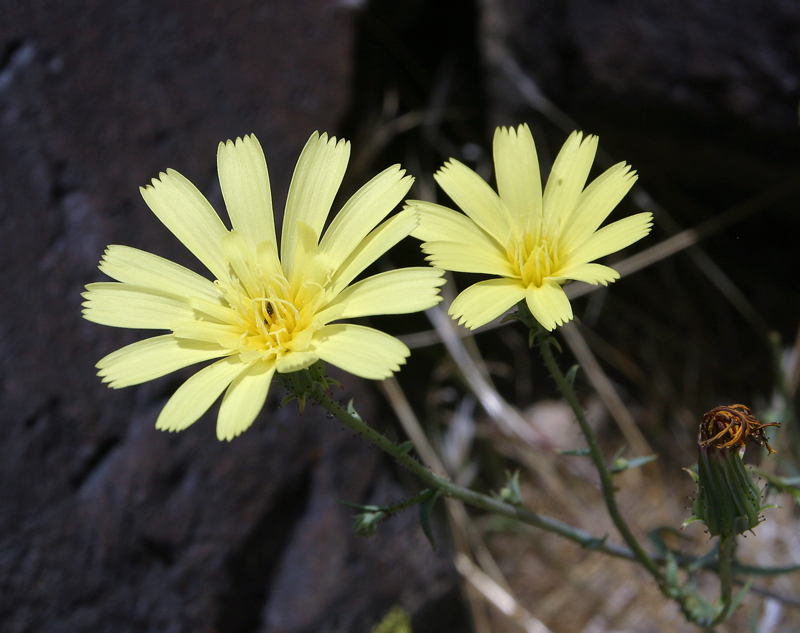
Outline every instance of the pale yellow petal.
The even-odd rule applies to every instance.
[[[546,280],[540,288],[532,285],[527,288],[526,303],[534,318],[546,329],[550,331],[570,321],[573,317],[572,307],[566,294],[560,284],[552,280]]]
[[[204,321],[208,321],[209,319],[230,325],[234,325],[238,324],[240,318],[233,309],[226,304],[224,305],[211,301],[207,301],[201,298],[192,297],[189,302],[195,312],[195,318]]]
[[[652,228],[652,213],[640,213],[617,221],[600,229],[581,245],[570,252],[570,264],[586,263],[623,249],[646,236]]]
[[[319,360],[319,356],[314,352],[303,351],[305,352],[291,352],[281,357],[276,364],[276,368],[279,373],[290,373],[304,369],[310,366]]]
[[[464,236],[468,239],[476,240],[483,236],[487,239],[492,240],[494,239],[476,225],[472,220],[462,213],[432,202],[414,200],[407,200],[404,210],[412,210],[418,214],[418,225],[411,233],[412,237],[424,241],[438,241],[451,239],[454,234]]]
[[[179,431],[185,429],[199,419],[237,376],[247,369],[248,365],[243,364],[237,357],[230,357],[221,360],[199,371],[180,386],[167,403],[157,419],[156,428],[160,430],[171,431]]]
[[[385,379],[400,369],[400,365],[404,364],[410,352],[406,345],[392,336],[371,328],[350,324],[335,324],[323,327],[315,333],[314,340],[319,358],[348,372],[366,379]]]
[[[249,428],[264,405],[275,370],[274,364],[262,361],[253,363],[243,372],[234,379],[228,387],[221,404],[217,424],[217,436],[219,440],[231,440]]]
[[[254,134],[219,145],[217,157],[218,172],[223,196],[233,228],[243,235],[252,255],[256,254],[258,245],[263,242],[272,245],[277,255],[277,243],[274,222],[269,178],[266,160],[262,149]]]
[[[222,241],[227,260],[235,275],[247,291],[250,296],[259,296],[261,289],[261,283],[258,271],[255,266],[254,251],[250,250],[246,238],[236,229],[225,235]]]
[[[593,181],[579,196],[575,210],[568,222],[564,223],[562,231],[559,237],[559,252],[568,252],[581,244],[593,234],[628,192],[637,179],[636,173],[626,163],[619,163],[606,171]]]
[[[345,290],[324,310],[317,315],[321,323],[327,323],[333,320],[383,314],[402,314],[415,312],[427,309],[441,301],[437,289],[446,282],[442,277],[443,271],[427,267],[409,267],[380,273],[358,282]]]
[[[337,214],[326,231],[320,243],[320,252],[328,255],[333,266],[339,266],[357,246],[361,240],[381,222],[401,202],[413,183],[413,176],[404,176],[405,172],[399,165],[394,165],[372,179],[357,191]]]
[[[301,222],[311,227],[319,238],[344,175],[350,155],[350,143],[343,140],[337,142],[336,138],[315,132],[310,138],[300,156],[294,172],[287,199],[281,238],[281,259],[287,278],[291,278],[294,264],[298,227],[297,223]]]
[[[169,169],[165,173],[161,173],[159,179],[153,179],[152,184],[139,189],[144,199],[159,220],[218,278],[224,278],[226,270],[222,245],[222,238],[227,231],[220,218],[205,198],[190,181],[176,171]]]
[[[405,209],[384,222],[366,236],[339,267],[335,272],[331,283],[332,295],[340,292],[357,276],[365,269],[391,248],[404,238],[408,236],[417,224],[416,213],[410,209]]]
[[[206,321],[210,318],[221,323],[232,325],[239,324],[240,318],[234,310],[227,305],[223,305],[216,302],[208,301],[202,298],[192,298],[188,301],[195,312],[196,318],[202,321]]]
[[[230,349],[237,349],[244,335],[244,330],[240,324],[230,324],[196,320],[191,320],[176,324],[172,329],[175,337],[182,340],[199,341],[218,344],[222,347]]]
[[[605,285],[618,279],[621,276],[613,269],[606,266],[594,263],[583,263],[567,268],[558,271],[558,275],[550,278],[559,283],[563,283],[568,280],[572,280],[579,281],[594,285],[600,284]]]
[[[501,244],[505,244],[514,224],[512,219],[505,205],[496,192],[475,172],[458,161],[451,158],[434,176],[437,182],[453,201],[482,229],[488,233]]]
[[[419,227],[412,232],[412,236],[429,243],[442,243],[443,252],[439,253],[436,246],[423,245],[422,250],[433,257],[428,258],[432,265],[453,270],[460,270],[445,264],[449,260],[448,253],[462,262],[464,253],[480,253],[481,264],[467,264],[470,272],[484,272],[497,275],[512,276],[513,272],[504,246],[500,244],[491,236],[480,228],[469,218],[463,214],[433,203],[418,201],[409,201],[408,208],[415,210],[419,217]],[[461,245],[457,248],[453,248],[452,243]]]
[[[517,221],[518,227],[528,228],[530,216],[540,217],[542,209],[542,189],[539,163],[533,138],[527,124],[523,124],[516,130],[512,128],[497,128],[494,137],[493,149],[496,177],[499,195]]]
[[[122,388],[155,379],[192,364],[220,357],[230,353],[230,351],[214,344],[195,341],[181,341],[175,338],[172,333],[143,340],[124,347],[108,355],[99,361],[96,366],[99,370],[98,375],[113,388]]]
[[[424,242],[421,249],[427,255],[426,259],[433,266],[447,270],[472,273],[479,273],[509,277],[518,276],[513,269],[505,252],[501,251],[494,240],[487,240],[477,243],[471,243],[459,240],[459,236],[455,236],[456,241],[444,241]]]
[[[331,270],[327,256],[319,254],[316,232],[310,227],[299,221],[298,226],[295,256],[295,267],[288,284],[297,291],[294,298],[295,304],[302,305],[313,295],[317,294],[321,286],[328,281]]]
[[[190,270],[171,261],[145,251],[121,245],[109,245],[106,250],[99,267],[108,276],[121,282],[144,287],[183,297],[202,297],[211,301],[219,301],[219,294],[213,282]]]
[[[260,242],[257,247],[256,259],[262,274],[283,277],[285,276],[278,254],[276,245],[268,242]]]
[[[547,181],[543,196],[543,221],[546,226],[555,226],[559,220],[563,223],[567,221],[573,212],[579,196],[587,180],[597,150],[598,140],[596,136],[590,135],[584,138],[582,134],[576,131],[570,135],[555,160]]]
[[[81,294],[86,300],[83,304],[83,317],[92,322],[117,327],[152,329],[170,329],[176,323],[194,318],[194,313],[187,300],[146,288],[115,282],[102,282],[86,285],[87,292]]]
[[[465,327],[472,329],[482,326],[501,315],[525,297],[526,290],[519,279],[500,278],[479,282],[469,287],[460,293],[450,306],[449,314]]]

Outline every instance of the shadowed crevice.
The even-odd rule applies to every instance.
[[[217,633],[253,633],[258,630],[263,609],[282,553],[285,549],[297,523],[305,513],[309,494],[310,472],[306,471],[269,504],[269,508],[239,549],[231,554],[227,564],[229,587],[220,597],[219,616],[216,623]]]

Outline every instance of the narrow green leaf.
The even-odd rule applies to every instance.
[[[517,507],[523,506],[519,481],[520,470],[516,470],[513,474],[506,470],[507,482],[505,486],[498,495],[500,499]]]
[[[636,468],[653,461],[657,459],[657,455],[650,455],[641,457],[633,458],[629,460],[622,458],[618,458],[612,462],[611,471],[612,475],[621,473],[629,469]]]
[[[421,526],[425,535],[429,541],[434,551],[436,551],[436,542],[431,527],[430,520],[432,511],[435,504],[440,495],[438,491],[431,490],[424,500],[419,504],[419,517]]]
[[[666,556],[665,575],[666,583],[670,586],[675,587],[679,587],[679,568],[673,552],[667,549]]]
[[[748,578],[741,590],[738,592],[731,602],[729,613],[734,613],[748,593],[752,584],[752,579]]]
[[[759,567],[744,565],[734,561],[732,565],[735,574],[740,574],[766,576],[774,576],[792,573],[800,570],[800,564],[780,567]]]
[[[648,534],[648,539],[653,545],[658,554],[665,555],[669,549],[664,540],[663,534],[672,534],[681,537],[680,532],[671,526],[658,526],[650,531]]]
[[[561,455],[570,456],[582,456],[580,457],[590,456],[591,452],[589,448],[583,448],[579,449],[556,449],[556,452]]]
[[[385,508],[381,506],[371,505],[365,505],[348,502],[337,498],[336,501],[341,504],[346,506],[366,512],[376,512],[385,510]]]
[[[577,373],[580,369],[580,365],[574,364],[568,371],[565,376],[566,379],[570,387],[574,387],[574,384]]]
[[[348,403],[347,407],[347,411],[349,415],[350,415],[359,421],[363,423],[363,419],[361,417],[355,409],[353,403],[352,398]]]
[[[697,559],[686,568],[688,573],[694,573],[703,568],[711,565],[718,558],[719,552],[719,541],[715,540],[713,546],[704,555]]]
[[[583,547],[588,550],[597,550],[601,548],[605,543],[609,535],[605,535],[602,537],[589,539],[581,542]]]

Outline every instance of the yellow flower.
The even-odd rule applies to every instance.
[[[407,193],[413,181],[397,164],[385,170],[352,196],[319,239],[349,160],[350,143],[314,133],[299,158],[287,197],[279,256],[267,167],[262,149],[254,135],[218,146],[218,177],[233,230],[228,230],[204,196],[183,176],[171,169],[140,191],[157,218],[213,273],[213,281],[155,255],[125,246],[109,245],[99,269],[117,281],[87,285],[84,317],[103,325],[171,331],[122,348],[98,361],[99,375],[114,389],[141,383],[199,362],[221,358],[190,377],[170,399],[157,420],[158,429],[178,431],[194,423],[225,390],[218,418],[217,437],[230,440],[249,427],[263,405],[274,374],[301,370],[321,359],[363,378],[384,379],[399,369],[410,352],[398,339],[372,328],[333,321],[379,314],[402,314],[426,309],[437,303],[442,271],[425,267],[390,270],[351,284],[355,277],[417,226],[417,215],[409,209],[383,221]]]
[[[432,265],[449,270],[492,275],[496,278],[476,283],[460,293],[450,307],[450,314],[471,329],[484,325],[525,298],[532,315],[549,331],[573,318],[572,308],[562,285],[569,280],[606,285],[620,276],[610,267],[590,262],[626,247],[648,234],[652,224],[651,213],[640,213],[597,229],[636,181],[636,175],[625,162],[615,165],[584,188],[597,149],[597,137],[574,132],[568,139],[555,160],[543,195],[535,146],[528,125],[517,128],[498,128],[494,137],[494,159],[499,195],[469,167],[451,158],[435,175],[436,181],[465,214],[428,202],[410,201],[408,206],[420,212],[420,226],[411,234],[424,241],[423,249]]]

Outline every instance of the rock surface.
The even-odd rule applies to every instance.
[[[657,0],[608,2],[596,0],[548,0],[532,3],[521,0],[484,0],[483,36],[493,117],[501,124],[532,118],[532,99],[524,94],[526,77],[534,82],[541,94],[589,132],[599,135],[607,150],[628,160],[646,173],[659,174],[662,181],[699,191],[708,182],[729,186],[723,195],[708,199],[719,204],[728,204],[774,184],[796,169],[800,94],[800,6],[779,0],[760,3],[680,0],[666,4]]]
[[[353,12],[334,0],[225,3],[200,0],[3,3],[0,20],[0,260],[6,285],[0,308],[0,417],[0,629],[13,633],[26,631],[313,632],[365,630],[396,602],[416,610],[452,587],[453,575],[442,557],[408,557],[410,549],[430,552],[411,512],[397,518],[375,540],[361,541],[350,531],[351,510],[336,502],[394,501],[405,493],[381,456],[312,408],[299,418],[295,404],[277,411],[278,387],[255,426],[233,443],[217,442],[212,414],[177,436],[155,431],[154,422],[161,406],[190,371],[117,392],[102,386],[92,366],[101,356],[142,336],[86,322],[79,317],[82,285],[103,278],[96,266],[107,243],[122,243],[148,250],[199,270],[199,264],[159,223],[139,198],[138,187],[167,167],[179,169],[222,209],[215,169],[216,144],[222,140],[255,131],[268,157],[276,208],[280,209],[299,150],[315,128],[334,133],[347,105],[352,69]],[[363,415],[375,419],[380,414],[363,383],[352,381],[343,396],[357,396]]]

